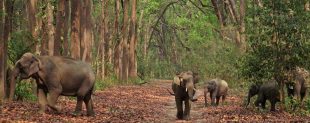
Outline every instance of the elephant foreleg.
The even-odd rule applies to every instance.
[[[217,96],[216,99],[216,104],[218,107],[219,104],[220,96]]]
[[[183,119],[183,101],[180,99],[175,99],[177,108],[177,118],[179,119]]]
[[[38,97],[38,101],[40,105],[40,108],[39,113],[44,113],[46,109],[47,103],[47,99],[46,94],[42,88],[38,88],[37,91]]]
[[[93,110],[93,103],[91,97],[91,92],[90,92],[85,96],[84,100],[85,106],[86,104],[87,114],[89,116],[94,116],[95,114],[95,112]]]
[[[216,104],[215,105],[216,99],[216,93],[215,92],[211,93],[210,97],[211,95],[211,103],[214,107]]]
[[[48,106],[59,113],[60,112],[60,108],[56,106],[56,103],[61,92],[57,90],[58,91],[54,90],[53,91],[49,91],[49,95],[47,97]]]
[[[190,118],[190,114],[191,104],[189,100],[187,100],[183,102],[185,102],[185,104],[184,117],[182,117],[186,120],[189,120]]]
[[[207,92],[204,92],[204,96],[205,104],[205,108],[207,105]]]

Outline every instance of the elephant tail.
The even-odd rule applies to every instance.
[[[170,93],[168,94],[175,96],[174,92],[173,94],[169,89],[166,90]]]

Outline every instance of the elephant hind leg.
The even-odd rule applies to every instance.
[[[77,102],[75,110],[72,114],[72,115],[77,116],[81,115],[82,108],[82,104],[83,102],[84,96],[77,96]]]
[[[89,93],[88,92],[84,99],[84,102],[86,106],[87,111],[87,115],[90,116],[94,116],[95,114],[94,110],[93,109],[93,103],[91,98],[92,92],[92,90],[90,90]]]

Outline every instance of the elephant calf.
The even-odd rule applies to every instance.
[[[259,107],[260,106],[264,109],[265,109],[266,101],[266,99],[267,101],[268,99],[271,104],[271,109],[269,110],[274,111],[275,111],[275,104],[280,101],[280,94],[278,84],[274,81],[269,81],[263,84],[259,87],[257,100],[255,102],[255,106]],[[251,95],[250,93],[249,95]]]
[[[220,98],[222,97],[222,99],[223,103],[227,95],[227,93],[229,88],[227,82],[225,80],[217,79],[213,79],[209,81],[205,84],[204,89],[205,106],[207,106],[207,93],[210,92],[211,103],[213,106],[216,105],[217,106],[219,103]],[[216,100],[216,104],[215,103],[215,98]]]
[[[260,83],[256,83],[256,84],[251,85],[248,92],[247,100],[246,107],[249,105],[250,101],[251,98],[259,93],[259,88],[260,90],[261,84]]]
[[[191,105],[189,101],[197,101],[197,99],[195,85],[194,85],[198,79],[197,78],[196,79],[197,75],[190,71],[186,71],[176,75],[172,84],[172,89],[174,93],[169,93],[175,96],[175,100],[177,109],[177,113],[176,117],[179,119],[183,119],[187,120],[190,119],[190,113]],[[183,101],[185,106],[184,112],[183,109]]]
[[[77,97],[77,102],[75,110],[74,115],[80,115],[82,108],[82,103],[84,102],[86,106],[87,110],[87,115],[94,116],[93,105],[91,95],[92,95],[95,82],[95,76],[90,66],[86,63],[81,61],[75,60],[71,58],[58,56],[36,56],[30,53],[25,53],[16,63],[11,75],[10,89],[10,93],[9,100],[13,100],[14,93],[15,89],[15,81],[18,76],[21,79],[35,78],[37,85],[38,100],[40,105],[40,113],[44,113],[47,107],[48,106],[59,113],[60,109],[56,105],[59,95],[69,96],[73,96]]]

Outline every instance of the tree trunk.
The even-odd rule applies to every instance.
[[[4,19],[3,15],[5,14],[0,14],[0,104],[4,99],[6,94],[5,93],[5,80],[6,82],[5,69],[6,62],[5,55],[6,55],[4,50],[6,40],[5,42],[4,39]],[[0,0],[0,13],[4,13],[4,1],[2,0]]]
[[[121,57],[120,68],[121,74],[120,76],[122,80],[127,80],[128,78],[128,63],[129,65],[128,58],[128,48],[129,50],[128,41],[128,16],[129,2],[128,0],[124,0],[123,10],[124,14],[123,12],[123,19],[122,32],[122,36],[121,45],[122,43]]]
[[[66,38],[66,34],[65,36],[64,32],[66,29],[64,25],[65,23],[65,8],[66,0],[59,0],[58,5],[56,19],[56,30],[55,34],[54,51],[54,56],[59,56],[61,55],[60,51],[62,42],[64,41],[64,38]]]
[[[39,18],[36,18],[37,10],[36,11],[38,1],[36,0],[28,0],[26,3],[27,11],[28,15],[27,13],[28,23],[28,28],[32,35],[33,39],[38,39],[38,34],[40,25],[39,22]],[[35,43],[33,48],[36,52],[38,54],[40,54],[40,50],[39,46],[35,40]]]
[[[114,68],[115,76],[116,74],[117,78],[120,78],[120,73],[119,69],[120,65],[119,66],[120,60],[119,61],[120,57],[120,52],[121,44],[119,38],[119,19],[118,21],[119,17],[120,7],[120,2],[119,0],[115,0],[115,11],[114,28],[114,33],[113,33],[115,37],[114,38],[115,43],[116,41],[115,45],[116,43],[114,50]]]
[[[101,49],[100,47],[101,51],[100,55],[101,57],[100,56],[101,60],[101,72],[100,76],[103,80],[105,76],[105,58],[106,54],[105,50],[106,52],[105,46],[106,42],[105,38],[106,40],[106,28],[107,30],[106,25],[107,27],[106,23],[107,19],[106,21],[106,5],[107,1],[105,0],[103,0],[102,3],[102,14],[101,29],[101,44],[100,42]]]
[[[8,96],[8,92],[9,88],[7,81],[7,55],[8,41],[10,40],[12,29],[12,19],[14,8],[14,1],[10,0],[6,0],[5,5],[5,12],[6,10],[4,28],[5,29],[3,37],[3,48],[0,49],[4,51],[0,51],[3,52],[4,66],[3,65],[4,71],[4,84],[5,98],[9,97]]]
[[[245,36],[246,38],[245,31],[245,24],[244,20],[246,9],[245,11],[246,7],[245,9],[246,5],[245,0],[240,0],[240,18],[239,22],[240,22],[239,24],[240,28],[239,26],[240,40],[240,44],[239,46],[240,48],[245,50],[246,46],[245,48],[246,45],[245,44]]]
[[[80,59],[80,27],[80,23],[81,7],[80,3],[81,4],[80,0],[71,0],[71,32],[71,57],[75,58],[76,59]]]
[[[136,58],[136,38],[137,32],[136,15],[136,0],[132,0],[132,5],[131,22],[131,35],[130,35],[131,37],[129,51],[129,77],[135,77],[133,78],[137,77],[137,73]]]
[[[70,1],[66,0],[65,1],[65,9],[64,22],[65,20],[64,24],[64,28],[63,32],[64,30],[63,37],[64,37],[63,40],[63,51],[62,55],[67,56],[69,56],[69,50],[70,52],[69,47],[68,32],[69,27],[69,23],[70,7]]]
[[[47,23],[48,39],[48,48],[49,50],[48,54],[49,56],[53,56],[54,54],[54,49],[56,50],[60,50],[58,49],[54,48],[54,35],[55,31],[53,23],[54,19],[53,14],[53,8],[51,2],[53,1],[49,0],[47,4]]]
[[[92,29],[91,12],[92,4],[91,0],[88,0],[84,1],[84,8],[83,6],[84,11],[85,12],[83,12],[85,16],[81,16],[81,19],[85,20],[80,22],[84,23],[83,24],[82,28],[83,32],[82,40],[81,43],[83,43],[83,50],[82,60],[87,62],[90,63],[91,61],[91,55],[92,39]],[[87,18],[89,19],[84,19]]]
[[[214,10],[219,22],[220,26],[220,34],[223,39],[223,30],[224,26],[223,17],[220,9],[219,8],[218,4],[218,0],[211,0]]]

